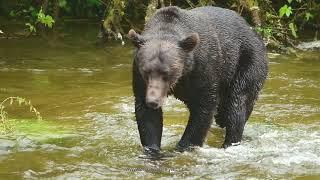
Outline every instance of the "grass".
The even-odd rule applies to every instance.
[[[0,104],[0,134],[7,134],[13,131],[14,129],[15,124],[14,121],[10,121],[8,117],[8,113],[5,110],[5,109],[8,105],[12,105],[16,104],[20,106],[24,105],[30,112],[34,113],[35,116],[37,120],[42,120],[42,117],[39,111],[32,105],[31,101],[21,97],[16,96],[14,97],[9,97],[3,100]]]

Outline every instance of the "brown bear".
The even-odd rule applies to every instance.
[[[243,18],[233,11],[216,7],[202,7],[189,10],[184,10],[177,7],[167,7],[158,10],[147,23],[141,35],[132,30],[129,31],[128,36],[136,47],[133,65],[133,79],[132,83],[135,100],[135,114],[141,141],[146,153],[158,153],[160,150],[163,122],[162,105],[168,95],[173,95],[178,99],[184,102],[190,113],[188,124],[182,137],[177,145],[177,149],[182,151],[194,146],[202,146],[214,117],[217,124],[226,129],[226,136],[222,147],[226,148],[240,143],[245,125],[253,109],[254,104],[267,76],[268,70],[268,64],[265,45],[262,40],[252,29]]]

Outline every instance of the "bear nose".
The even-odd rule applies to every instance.
[[[158,103],[154,101],[150,101],[152,102],[147,102],[147,106],[153,109],[157,109],[158,107]]]

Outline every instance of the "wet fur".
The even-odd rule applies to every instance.
[[[241,141],[245,124],[253,109],[254,104],[267,76],[268,70],[268,65],[265,46],[260,38],[238,14],[230,10],[214,7],[203,7],[190,10],[185,10],[175,7],[169,7],[158,10],[146,25],[145,29],[135,43],[138,48],[133,62],[133,90],[135,98],[135,112],[142,145],[160,151],[163,118],[162,109],[153,110],[145,106],[145,97],[146,85],[143,79],[142,64],[148,64],[146,56],[153,51],[158,51],[161,45],[150,48],[154,42],[171,46],[171,49],[179,53],[172,53],[165,62],[169,64],[170,72],[178,72],[169,77],[171,92],[174,96],[185,103],[190,112],[188,124],[182,137],[177,146],[181,150],[194,146],[202,146],[214,116],[218,125],[226,128],[226,136],[222,147],[226,147]],[[185,47],[178,44],[192,33],[197,33],[199,40],[197,47],[191,51],[188,50],[188,42]],[[139,54],[144,47],[150,51]],[[165,52],[157,52],[160,56]]]

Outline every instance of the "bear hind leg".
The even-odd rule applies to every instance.
[[[262,87],[267,75],[267,70],[265,66],[258,66],[254,64],[242,69],[239,69],[236,75],[230,85],[226,93],[227,93],[221,104],[221,106],[219,109],[217,117],[218,117],[218,121],[222,126],[226,127],[226,131],[225,142],[223,143],[223,147],[226,148],[230,146],[239,144],[241,141],[244,127],[253,109],[254,103],[257,98],[258,94]]]

